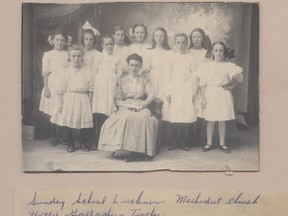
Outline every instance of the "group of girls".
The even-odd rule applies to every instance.
[[[132,36],[135,42],[126,47],[125,40],[126,36],[124,28],[120,26],[115,26],[111,35],[105,35],[101,37],[102,52],[97,51],[94,47],[96,43],[96,32],[93,26],[82,31],[81,45],[73,45],[68,48],[68,52],[64,50],[67,36],[61,32],[52,35],[50,43],[54,46],[52,50],[44,53],[42,64],[42,71],[44,86],[40,103],[40,110],[49,115],[55,132],[50,145],[67,142],[69,152],[73,152],[77,146],[88,152],[93,144],[98,148],[99,139],[102,126],[109,116],[116,112],[118,108],[115,102],[115,96],[117,84],[120,79],[128,74],[128,59],[141,63],[139,73],[151,81],[154,96],[163,102],[162,116],[163,128],[163,134],[168,137],[169,150],[173,150],[180,145],[183,150],[189,151],[191,127],[197,120],[197,116],[207,120],[207,143],[201,151],[208,151],[212,149],[212,139],[215,122],[219,122],[220,149],[227,153],[231,152],[225,143],[225,121],[235,118],[232,95],[231,90],[239,83],[243,82],[242,69],[234,64],[225,60],[233,57],[223,42],[216,42],[208,47],[203,46],[208,38],[203,30],[199,28],[195,29],[191,32],[190,37],[183,33],[176,34],[174,38],[174,49],[169,47],[167,31],[161,27],[157,28],[153,33],[151,45],[146,42],[148,34],[147,26],[140,24],[135,24],[132,29]],[[137,83],[130,82],[129,86],[137,88]],[[211,52],[211,57],[207,58],[207,51]],[[142,61],[138,60],[140,55]]]

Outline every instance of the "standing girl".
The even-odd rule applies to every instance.
[[[141,72],[139,73],[145,73],[148,71],[147,58],[147,49],[151,47],[152,46],[148,44],[144,41],[146,40],[148,36],[148,32],[147,27],[143,24],[135,24],[132,29],[132,36],[135,40],[135,43],[130,45],[128,48],[129,48],[129,55],[133,54],[135,53],[139,55],[143,58],[143,62]]]
[[[76,45],[72,45],[69,49],[69,54],[70,66],[62,70],[62,77],[58,89],[58,109],[51,117],[51,122],[58,125],[67,127],[68,143],[68,152],[74,152],[76,145],[80,145],[84,151],[89,151],[89,149],[86,145],[84,138],[87,138],[87,128],[93,128],[93,121],[91,107],[92,93],[94,86],[93,77],[92,73],[88,67],[82,67],[83,62],[84,52],[80,46]]]
[[[147,62],[149,70],[150,70],[149,75],[150,80],[154,88],[156,98],[159,98],[164,105],[162,109],[162,123],[159,128],[159,134],[158,141],[165,143],[170,141],[165,140],[165,136],[168,132],[167,130],[169,107],[165,98],[166,96],[165,89],[167,89],[169,77],[169,69],[170,71],[169,65],[171,64],[167,64],[167,59],[171,56],[173,52],[170,47],[168,43],[168,37],[167,32],[163,27],[159,27],[153,32],[152,42],[152,46],[147,52],[148,55]]]
[[[119,57],[121,58],[121,64],[123,68],[123,71],[126,75],[128,72],[128,67],[126,62],[126,58],[127,58],[129,54],[129,50],[125,43],[125,31],[123,27],[118,25],[113,27],[113,31],[112,34],[114,41],[113,53]]]
[[[203,153],[212,149],[212,140],[214,129],[214,125],[216,121],[218,121],[219,131],[220,145],[220,149],[226,153],[230,153],[229,148],[225,145],[226,129],[226,125],[225,121],[235,119],[233,100],[233,97],[231,91],[235,86],[243,81],[242,68],[232,63],[226,61],[226,59],[234,57],[233,53],[228,50],[226,46],[223,42],[215,42],[212,46],[212,61],[203,65],[200,70],[201,73],[200,82],[202,97],[202,104],[205,109],[204,112],[207,123],[207,145],[202,149]]]
[[[175,149],[177,145],[177,142],[181,143],[183,151],[189,151],[189,127],[192,123],[196,121],[196,113],[194,107],[194,99],[196,91],[197,86],[195,80],[194,62],[188,52],[188,37],[185,33],[180,33],[175,36],[175,46],[176,52],[172,55],[171,62],[171,72],[168,91],[167,100],[169,104],[169,113],[168,118],[170,123],[170,134],[172,143],[170,145],[168,149],[171,150]]]
[[[85,65],[89,67],[92,72],[93,70],[93,65],[98,64],[93,62],[95,61],[98,61],[100,57],[101,53],[94,48],[97,43],[97,35],[101,35],[100,34],[97,29],[93,28],[88,21],[83,25],[82,30],[81,42],[84,47],[84,64],[82,65]]]
[[[68,66],[68,53],[64,50],[64,46],[65,46],[68,40],[68,36],[62,32],[57,32],[48,37],[48,41],[53,47],[53,49],[49,51],[44,53],[42,60],[42,74],[43,78],[44,86],[41,96],[39,110],[51,116],[53,112],[53,110],[57,109],[57,98],[56,87],[59,76],[61,69]],[[54,146],[61,142],[62,142],[63,132],[63,128],[56,125],[51,125],[52,131],[52,139],[50,145]]]
[[[109,35],[102,36],[102,42],[101,42],[103,49],[100,60],[94,68],[96,68],[96,73],[95,77],[93,98],[92,105],[92,109],[94,121],[96,132],[96,146],[98,146],[98,141],[101,128],[104,122],[115,110],[115,105],[114,98],[116,89],[117,77],[119,77],[122,72],[121,60],[118,56],[113,53],[114,42],[113,37]]]
[[[200,73],[199,75],[198,70],[198,69],[201,65],[207,61],[208,61],[208,58],[206,58],[207,52],[211,47],[211,43],[209,38],[205,33],[203,29],[199,28],[194,28],[196,29],[193,29],[189,37],[190,41],[189,53],[194,60],[195,64],[194,63],[195,68],[194,69],[196,73],[195,74],[196,76],[197,86],[199,86]],[[193,129],[194,133],[192,136],[192,141],[194,137],[196,141],[200,139],[201,131],[201,127],[204,120],[203,111],[201,101],[202,100],[201,95],[201,91],[198,87],[196,93],[195,98],[195,107],[197,115],[197,117],[199,117],[196,122]]]

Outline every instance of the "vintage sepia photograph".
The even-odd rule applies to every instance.
[[[259,3],[163,2],[119,2],[115,3],[56,4],[22,3],[22,130],[23,172],[42,172],[153,171],[160,170],[185,171],[258,171],[259,167]]]

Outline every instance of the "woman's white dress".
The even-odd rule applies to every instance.
[[[94,80],[94,88],[92,104],[92,113],[99,113],[104,114],[108,116],[115,112],[115,104],[114,100],[116,88],[117,78],[122,72],[121,59],[114,54],[108,54],[104,49],[100,57],[98,64],[92,68],[96,68],[96,72]]]
[[[207,121],[223,121],[235,119],[234,107],[232,94],[230,90],[224,90],[223,86],[230,83],[233,77],[237,75],[237,76],[242,75],[242,68],[232,63],[228,62],[221,62],[217,63],[212,61],[205,64],[201,66],[199,70],[201,75],[200,80],[200,86],[206,87],[206,98],[207,102],[206,109],[204,109],[204,116]]]
[[[169,86],[167,91],[170,96],[171,94],[171,103],[165,103],[168,107],[169,112],[168,117],[168,122],[179,123],[191,123],[196,121],[196,110],[194,104],[192,100],[195,95],[197,87],[197,84],[195,79],[194,62],[190,55],[186,51],[185,55],[175,51],[172,55],[170,60],[171,64],[171,69],[169,79]]]
[[[134,111],[127,107],[120,107],[118,112],[113,114],[106,120],[101,129],[101,130],[98,148],[100,150],[110,151],[123,150],[142,153],[152,156],[155,156],[155,148],[157,139],[158,125],[158,120],[153,116],[152,116],[150,111],[146,108],[138,112]],[[116,100],[120,100],[133,107],[138,106],[145,100],[146,95],[150,92],[153,87],[148,79],[140,76],[135,79],[128,75],[120,80],[119,81],[117,87]]]
[[[57,105],[58,102],[57,97],[56,89],[57,83],[59,79],[59,74],[62,68],[64,68],[68,66],[68,52],[63,50],[50,50],[52,51],[45,52],[42,59],[42,75],[49,75],[48,78],[48,85],[50,92],[50,98],[44,96],[44,88],[43,88],[40,101],[39,110],[51,116],[53,111]]]
[[[93,92],[94,86],[93,75],[91,71],[88,67],[83,67],[79,69],[76,69],[70,66],[62,71],[62,77],[57,93],[59,94],[63,94],[63,109],[61,113],[58,112],[58,109],[54,110],[50,120],[51,122],[61,126],[66,126],[70,128],[78,129],[85,128],[89,128],[93,127],[93,122],[91,106],[88,95],[88,92]]]

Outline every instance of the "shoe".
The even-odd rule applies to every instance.
[[[57,139],[55,138],[51,140],[50,145],[52,146],[56,146],[61,142]]]
[[[144,159],[146,161],[153,161],[153,157],[151,156],[146,155]]]
[[[175,150],[173,149],[176,149],[176,146],[174,145],[170,146],[168,148],[169,151]]]
[[[207,145],[202,148],[202,152],[206,152],[212,150],[213,149],[212,145],[207,144]]]
[[[230,149],[225,145],[221,146],[220,145],[220,150],[226,153],[231,153]]]
[[[81,143],[83,144],[80,144],[80,148],[81,147],[83,151],[89,152],[90,151],[90,147],[89,149],[85,144]]]
[[[190,147],[188,146],[182,146],[182,149],[185,151],[189,151],[190,149]]]
[[[71,153],[75,151],[75,150],[74,146],[70,145],[69,145],[67,149],[67,151]]]

